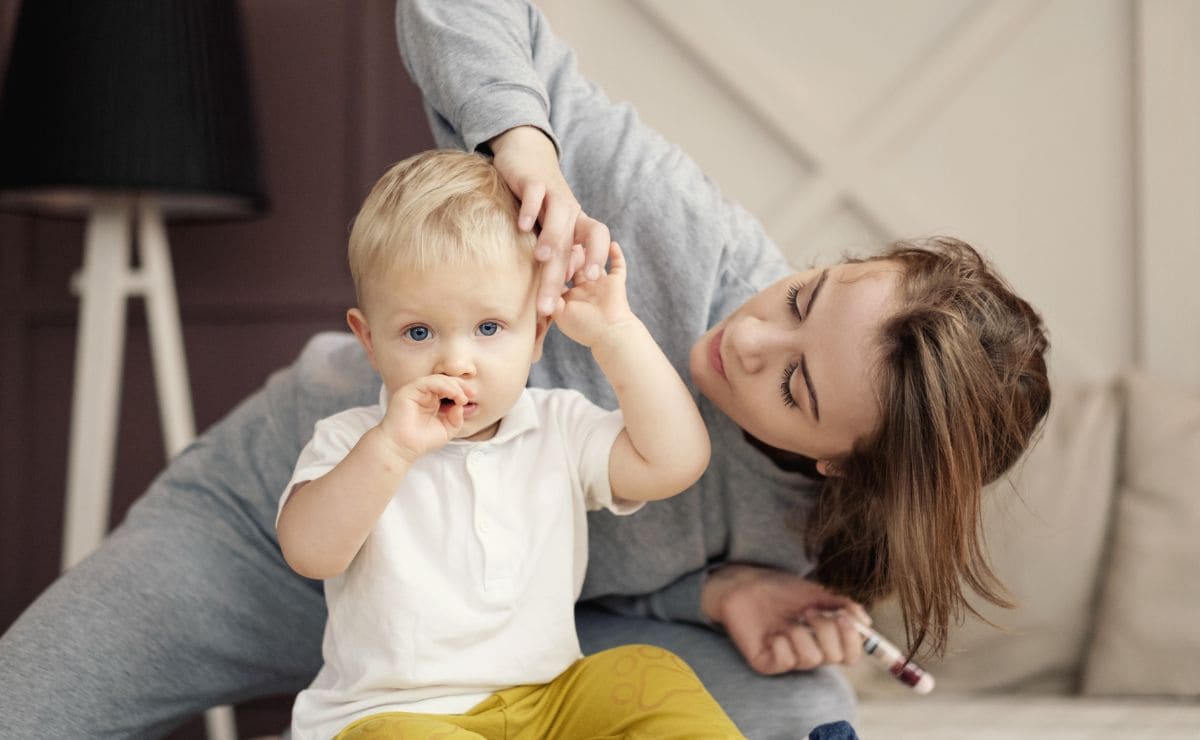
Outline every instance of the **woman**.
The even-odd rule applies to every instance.
[[[611,228],[631,264],[630,301],[681,372],[691,374],[713,443],[713,464],[694,490],[619,523],[603,516],[592,519],[589,571],[577,625],[586,651],[629,642],[656,642],[685,657],[748,736],[795,738],[812,726],[852,715],[852,694],[831,664],[855,659],[859,642],[845,622],[821,614],[898,589],[914,631],[940,643],[948,615],[963,605],[958,575],[986,595],[998,596],[977,545],[979,483],[997,476],[1018,456],[1048,401],[1042,357],[1045,344],[1036,315],[992,276],[968,248],[952,244],[794,275],[751,215],[729,203],[678,150],[642,126],[628,107],[611,105],[575,70],[568,50],[552,36],[537,11],[521,3],[400,3],[401,49],[436,114],[430,117],[441,143],[473,148],[488,141],[526,207],[540,215],[551,299],[571,264],[563,244],[586,243],[574,266],[597,264]],[[0,710],[6,737],[151,736],[164,733],[207,705],[301,690],[318,670],[325,613],[320,584],[291,574],[273,536],[277,501],[316,418],[376,400],[380,383],[350,336],[325,336],[170,464],[97,553],[55,582],[0,639]],[[612,396],[588,354],[551,335],[531,381],[536,385],[574,387],[612,408]],[[795,471],[806,459],[829,476],[823,483]],[[622,567],[631,553],[647,565],[636,573]],[[579,217],[576,196],[591,217]]]
[[[400,0],[398,14],[400,44],[407,68],[424,93],[437,142],[444,146],[493,150],[496,165],[522,201],[525,225],[541,220],[542,309],[551,312],[564,276],[581,279],[602,262],[611,230],[644,280],[628,290],[638,314],[661,317],[658,334],[680,368],[688,368],[715,443],[712,467],[694,493],[628,522],[599,521],[584,598],[641,592],[649,595],[634,613],[721,623],[754,671],[773,674],[854,659],[859,641],[848,621],[820,617],[821,608],[851,605],[796,577],[727,563],[753,563],[805,574],[863,603],[897,592],[914,646],[944,647],[950,617],[968,608],[962,582],[994,604],[1005,600],[984,556],[979,531],[980,488],[1012,466],[1050,404],[1040,317],[995,276],[969,245],[946,238],[897,245],[877,258],[792,274],[756,221],[722,196],[685,155],[641,124],[628,106],[611,103],[579,73],[571,52],[553,33],[539,11],[523,2],[444,3]],[[536,371],[536,384],[575,386],[610,404],[611,396],[589,369],[586,354],[559,343]],[[660,568],[636,577],[605,569],[606,555],[632,547]],[[785,473],[808,462],[825,481],[818,486]],[[700,597],[667,605],[675,588]]]

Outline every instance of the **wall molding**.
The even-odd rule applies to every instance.
[[[1134,187],[1136,238],[1134,249],[1137,363],[1160,375],[1194,388],[1200,386],[1200,294],[1195,285],[1200,272],[1200,4],[1191,0],[1135,0],[1135,37],[1136,180]]]
[[[825,120],[818,101],[807,99],[796,90],[784,69],[724,16],[724,11],[706,3],[691,5],[684,14],[663,0],[634,0],[633,5],[659,30],[713,76],[732,97],[745,105],[749,114],[778,136],[797,158],[813,165],[813,176],[781,195],[772,213],[761,214],[767,229],[781,242],[802,242],[836,211],[848,205],[887,240],[904,236],[931,219],[879,163],[899,148],[965,86],[993,58],[1002,52],[1044,8],[1048,0],[991,0],[969,9],[898,75],[886,94],[862,107],[845,133],[835,132]]]

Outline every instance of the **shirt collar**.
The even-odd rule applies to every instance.
[[[500,444],[515,438],[528,431],[537,429],[539,425],[538,415],[534,404],[526,387],[521,393],[516,402],[506,415],[502,418],[496,433],[491,439],[476,443],[462,440],[453,440],[452,444],[464,443],[469,444]],[[379,405],[381,409],[381,415],[387,411],[389,395],[386,385],[381,385],[379,396]]]
[[[486,443],[499,444],[504,443],[538,427],[539,421],[535,406],[527,389],[523,389],[517,401],[509,411],[502,419],[495,435]]]

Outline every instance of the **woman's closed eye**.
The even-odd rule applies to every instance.
[[[798,304],[798,299],[800,292],[804,289],[805,284],[801,282],[795,282],[788,287],[786,299],[788,311],[798,320],[803,320]]]
[[[791,385],[792,377],[799,368],[799,361],[790,363],[783,371],[779,387],[781,399],[788,408],[796,408],[798,404],[791,391]],[[799,295],[806,285],[798,280],[789,286],[786,296],[787,310],[798,321],[802,321],[803,317],[798,304]]]
[[[784,369],[780,384],[780,395],[785,405],[789,408],[796,408],[798,404],[790,389],[792,378],[800,366],[799,362],[792,362]]]

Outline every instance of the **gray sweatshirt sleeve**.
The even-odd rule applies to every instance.
[[[626,616],[652,618],[664,621],[684,621],[711,627],[718,626],[706,618],[700,610],[701,595],[705,579],[710,569],[706,567],[699,571],[688,573],[664,588],[648,594],[633,596],[612,596],[599,598],[595,601],[612,612]]]
[[[631,106],[611,100],[580,71],[573,50],[555,35],[541,12],[523,0],[398,0],[397,7],[398,42],[406,68],[423,93],[437,144],[475,151],[486,141],[516,126],[531,125],[541,129],[556,143],[564,176],[587,213],[607,224],[623,248],[634,234],[662,255],[662,265],[677,271],[691,267],[680,252],[684,245],[700,257],[697,274],[712,279],[712,267],[731,242],[729,230],[734,208],[688,156],[641,121]]]
[[[511,128],[522,125],[536,126],[554,138],[549,119],[550,102],[547,91],[532,63],[531,52],[541,15],[527,3],[504,0],[401,0],[397,3],[396,22],[399,47],[407,71],[422,91],[438,145],[474,151],[490,139]]]

